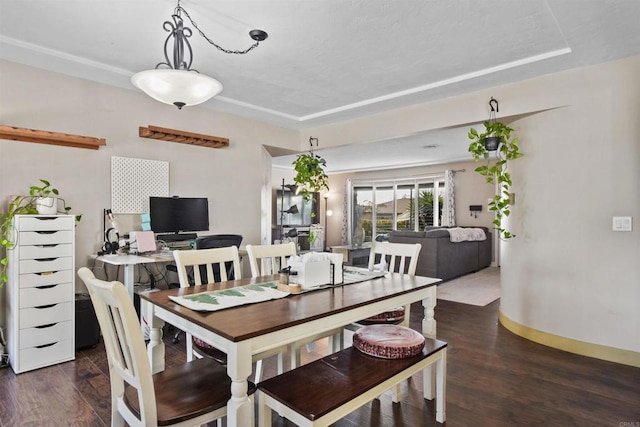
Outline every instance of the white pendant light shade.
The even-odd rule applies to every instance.
[[[170,69],[155,69],[139,72],[133,75],[131,80],[134,85],[156,100],[171,105],[175,105],[179,108],[200,104],[208,100],[222,91],[222,84],[215,79],[193,71]]]

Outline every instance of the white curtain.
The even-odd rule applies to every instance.
[[[345,183],[344,194],[343,213],[343,217],[341,233],[342,243],[344,245],[351,243],[348,237],[349,229],[350,205],[349,201],[351,193],[351,180],[346,178]]]
[[[445,170],[445,205],[443,208],[443,226],[455,226],[455,193],[454,174],[454,170]]]

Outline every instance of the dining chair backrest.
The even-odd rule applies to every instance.
[[[110,373],[112,408],[112,420],[119,412],[129,425],[136,426],[157,425],[157,414],[155,393],[151,369],[147,354],[144,340],[133,304],[126,289],[122,283],[116,281],[108,282],[97,279],[88,268],[84,267],[79,270],[78,274],[87,287],[101,328],[108,360]],[[124,396],[125,390],[125,383],[136,389],[140,410],[140,420],[131,410],[125,402]]]
[[[286,258],[297,255],[297,250],[294,242],[287,243],[270,245],[247,245],[246,248],[250,263],[252,277],[257,277],[267,275],[275,274],[286,265]]]
[[[381,242],[374,241],[372,244],[369,259],[368,269],[373,270],[376,263],[376,255],[380,255],[379,263],[384,263],[386,267],[386,271],[393,272],[398,272],[411,275],[415,275],[419,254],[422,246],[420,243],[412,244],[399,243]]]
[[[215,235],[210,235],[198,236],[195,241],[196,249],[209,249],[235,246],[239,248],[243,239],[243,235],[233,234],[217,234]],[[232,262],[226,262],[225,264],[228,280],[232,280],[235,279],[235,270]],[[217,282],[221,281],[221,278],[218,265],[214,265],[213,268],[214,279],[208,279],[207,282]],[[200,270],[201,276],[209,277],[205,272],[205,267],[201,265]]]
[[[187,287],[191,284],[189,278],[192,273],[194,282],[196,285],[211,283],[215,282],[214,269],[214,265],[219,272],[220,281],[225,281],[230,280],[227,274],[228,270],[225,264],[230,262],[233,265],[234,279],[241,279],[241,272],[238,249],[236,246],[225,247],[212,249],[180,250],[175,250],[173,253],[176,264],[180,287]],[[206,277],[201,273],[206,272]]]

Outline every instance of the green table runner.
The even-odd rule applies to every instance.
[[[290,293],[277,290],[277,282],[266,282],[241,286],[223,290],[209,291],[182,297],[178,297],[170,296],[169,298],[176,303],[196,311],[215,311],[242,305],[260,302],[286,297]]]

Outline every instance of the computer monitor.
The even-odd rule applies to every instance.
[[[183,198],[175,196],[173,197],[150,197],[150,226],[152,231],[156,233],[174,233],[176,234],[185,232],[208,231],[209,225],[208,198]]]

